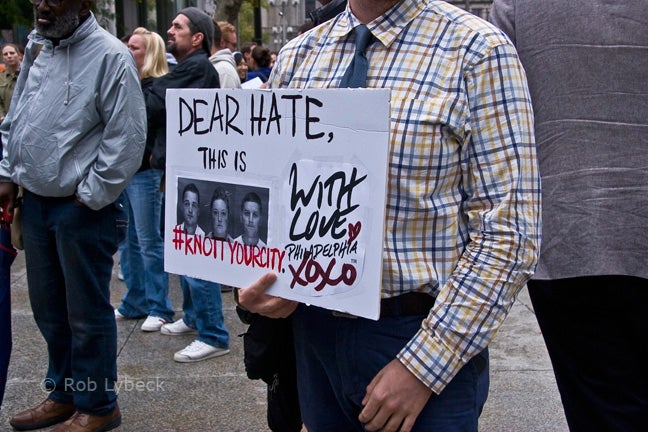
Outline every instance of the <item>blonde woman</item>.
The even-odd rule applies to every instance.
[[[166,49],[164,41],[161,36],[142,27],[139,27],[134,30],[129,39],[127,45],[134,57],[141,79],[153,78],[157,78],[166,74],[169,70],[166,58]]]
[[[161,207],[162,197],[160,188],[163,170],[152,168],[149,161],[156,135],[149,135],[142,162],[139,170],[129,183],[124,192],[126,200],[129,204],[129,225],[127,238],[120,248],[120,259],[125,282],[128,289],[115,313],[117,319],[136,319],[146,317],[141,329],[145,331],[157,331],[164,323],[172,321],[174,312],[168,297],[168,275],[163,268],[163,241],[160,230]],[[140,27],[134,30],[127,43],[128,47],[133,54],[140,78],[145,99],[150,90],[154,80],[168,73],[165,44],[161,36],[144,28]]]

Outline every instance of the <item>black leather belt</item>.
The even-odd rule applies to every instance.
[[[436,298],[428,294],[424,293],[410,292],[399,296],[383,299],[381,301],[380,317],[387,317],[410,316],[421,315],[427,315],[434,305]]]
[[[383,299],[381,301],[380,317],[392,317],[407,316],[428,315],[434,304],[437,298],[425,293],[419,293],[411,292],[399,296]],[[358,318],[357,316],[343,312],[331,311],[333,316],[343,318]]]

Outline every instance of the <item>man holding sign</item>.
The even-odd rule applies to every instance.
[[[370,87],[391,89],[391,142],[384,240],[380,319],[375,321],[266,295],[265,291],[277,278],[271,272],[238,293],[240,304],[248,310],[271,317],[293,317],[301,415],[308,431],[333,430],[433,431],[477,430],[478,418],[488,393],[488,346],[511,307],[517,293],[533,273],[538,256],[540,188],[534,144],[532,111],[524,72],[507,37],[484,21],[442,1],[390,0],[350,0],[347,9],[337,17],[288,43],[280,54],[268,84],[272,88]]]

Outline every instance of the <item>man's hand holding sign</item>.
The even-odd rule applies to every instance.
[[[272,318],[285,318],[291,315],[298,306],[298,302],[267,294],[266,290],[278,279],[274,273],[267,273],[247,288],[239,289],[237,295],[239,305],[248,311],[256,313]]]

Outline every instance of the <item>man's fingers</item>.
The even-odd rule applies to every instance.
[[[380,376],[382,372],[382,369],[377,375],[369,384],[366,389],[366,393],[361,403],[362,403],[363,407],[365,407],[369,401],[371,393],[372,395],[376,384],[377,380]]]
[[[266,294],[260,294],[258,298],[260,300],[256,312],[271,318],[285,318],[292,314],[296,308],[298,304],[297,302],[278,297],[271,296]]]
[[[264,291],[268,288],[276,281],[277,277],[275,273],[270,272],[265,274],[250,287],[264,293]]]
[[[400,428],[400,432],[409,432],[413,429],[415,421],[417,417],[417,416],[408,415],[404,420]]]
[[[358,418],[359,418],[360,422],[365,423],[369,423],[375,416],[379,409],[380,405],[374,398],[370,397],[371,392],[368,392],[363,401],[364,406]]]
[[[272,318],[284,318],[289,316],[297,308],[298,302],[288,300],[266,294],[266,290],[276,281],[277,277],[275,273],[266,273],[260,278],[247,288],[240,289],[238,293],[239,304],[244,308],[252,312],[257,313]]]
[[[268,304],[268,308],[263,314],[272,318],[285,318],[291,315],[298,306],[298,302],[293,301],[280,298],[274,298],[272,303]]]
[[[394,415],[389,418],[384,419],[379,416],[373,419],[370,425],[365,425],[365,428],[370,431],[391,432],[406,432],[405,429],[401,429],[402,420],[401,418]],[[410,431],[408,428],[407,432]]]
[[[240,290],[239,295],[240,300],[243,304],[247,300],[253,301],[262,295],[265,295],[265,291],[276,281],[277,277],[275,273],[266,273],[260,278],[247,288]]]
[[[383,432],[397,431],[406,432],[410,431],[421,411],[433,393],[409,371],[398,359],[394,359],[383,368],[374,378],[367,387],[367,392],[362,402],[364,407],[358,418],[364,424],[366,429],[372,431],[379,430]]]

